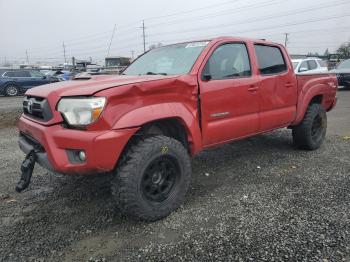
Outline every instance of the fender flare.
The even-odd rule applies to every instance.
[[[319,83],[310,87],[311,84],[312,86],[312,83],[308,83],[303,89],[299,95],[298,100],[297,107],[297,111],[295,121],[291,124],[294,125],[298,125],[303,119],[307,109],[312,99],[317,96],[320,95],[324,96],[328,92],[329,88],[330,87],[326,84]],[[324,98],[321,103],[322,106],[325,107],[324,102]]]
[[[144,106],[136,109],[125,114],[117,120],[114,124],[112,128],[115,129],[121,129],[133,127],[140,127],[146,124],[151,122],[170,118],[179,120],[184,127],[187,132],[187,136],[190,146],[191,154],[195,154],[200,151],[202,146],[201,141],[202,140],[201,131],[198,122],[197,110],[191,110],[183,104],[176,102],[171,103],[164,103]]]

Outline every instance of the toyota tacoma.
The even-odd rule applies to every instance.
[[[21,166],[22,175],[15,189],[19,192],[28,187],[35,162],[51,172],[66,175],[96,175],[104,173],[112,173],[110,185],[116,206],[125,213],[149,221],[155,221],[168,215],[183,203],[191,181],[191,165],[190,158],[205,149],[282,128],[290,128],[296,147],[306,150],[314,150],[320,147],[325,138],[327,123],[326,113],[336,105],[337,80],[335,75],[329,73],[296,75],[287,51],[282,45],[263,40],[257,40],[229,37],[221,37],[215,39],[173,44],[148,51],[138,58],[119,76],[92,76],[36,87],[27,91],[23,103],[23,113],[18,123],[20,148],[27,155]]]

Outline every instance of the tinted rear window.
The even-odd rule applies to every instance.
[[[285,62],[282,54],[280,49],[277,47],[256,44],[254,46],[258,61],[260,73],[264,75],[267,74],[276,74],[287,70],[287,66]]]
[[[8,71],[10,72],[6,72],[5,76],[12,77],[30,77],[30,75],[29,71]]]

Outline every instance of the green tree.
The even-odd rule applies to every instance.
[[[344,43],[337,49],[337,53],[341,56],[339,57],[346,58],[350,57],[350,42],[346,42],[348,43]]]

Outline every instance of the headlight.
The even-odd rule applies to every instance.
[[[103,97],[92,97],[90,98],[63,98],[58,102],[57,110],[62,113],[63,116],[69,125],[76,126],[84,126],[92,123],[98,119],[102,112],[105,105],[106,99]]]

